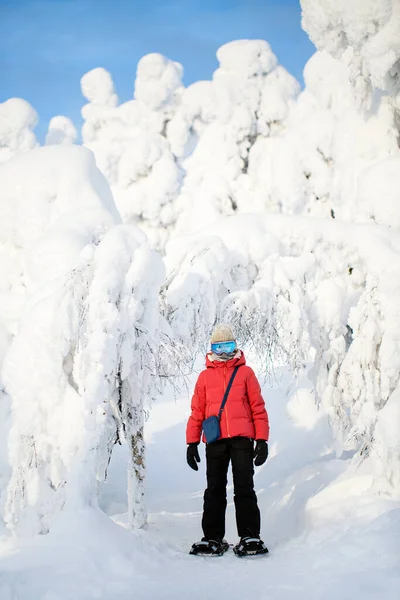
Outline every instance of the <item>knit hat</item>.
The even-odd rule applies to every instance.
[[[211,344],[221,342],[232,341],[236,341],[236,337],[234,334],[230,325],[224,323],[216,325],[212,334],[210,342]]]

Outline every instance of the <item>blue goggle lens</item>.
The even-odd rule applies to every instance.
[[[236,349],[237,345],[235,341],[226,341],[228,342],[223,342],[215,343],[211,344],[211,349],[214,354],[219,355],[226,353],[224,354],[229,354],[233,353]]]

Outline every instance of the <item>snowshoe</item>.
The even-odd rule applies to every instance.
[[[239,557],[261,555],[266,554],[269,552],[263,541],[257,537],[243,537],[233,548],[234,553]]]
[[[193,544],[189,553],[193,555],[208,556],[222,556],[229,548],[229,543],[225,540],[209,540],[203,537],[202,540],[198,542]]]

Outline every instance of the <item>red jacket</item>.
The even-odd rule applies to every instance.
[[[268,440],[269,434],[269,420],[259,383],[253,370],[246,365],[244,354],[242,352],[240,357],[231,359],[225,362],[210,360],[209,355],[206,356],[206,369],[199,374],[191,404],[191,414],[187,424],[186,437],[187,443],[199,442],[201,438],[202,424],[205,419],[218,414],[226,388],[235,366],[241,365],[237,372],[222,414],[220,425],[222,439],[237,436]]]

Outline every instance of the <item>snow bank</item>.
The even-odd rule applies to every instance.
[[[396,235],[376,226],[361,226],[295,217],[270,216],[239,215],[221,220],[202,234],[177,238],[167,245],[166,260],[168,275],[163,291],[166,315],[177,337],[194,351],[207,345],[209,333],[216,320],[229,320],[234,324],[241,343],[250,346],[260,357],[266,369],[279,359],[297,369],[307,362],[310,351],[315,355],[312,375],[318,400],[324,405],[336,434],[338,456],[346,449],[357,449],[362,457],[373,453],[376,459],[375,472],[379,478],[382,474],[399,490],[400,481],[395,475],[400,458],[397,446],[384,453],[380,450],[386,446],[383,408],[398,388],[400,367],[398,306],[400,291],[399,255],[400,246]]]
[[[154,348],[158,341],[158,290],[163,277],[162,261],[149,249],[144,234],[132,225],[122,225],[107,183],[96,167],[93,155],[85,148],[52,146],[19,155],[0,167],[1,207],[0,242],[2,246],[1,315],[13,339],[4,359],[3,379],[12,403],[13,421],[9,439],[9,454],[12,472],[8,487],[5,519],[10,526],[26,534],[49,531],[54,516],[63,508],[72,511],[79,507],[97,504],[97,480],[104,477],[115,440],[127,438],[131,452],[129,475],[129,500],[132,525],[142,526],[145,520],[143,497],[144,466],[143,455],[143,402],[151,388],[148,370],[154,372]]]

